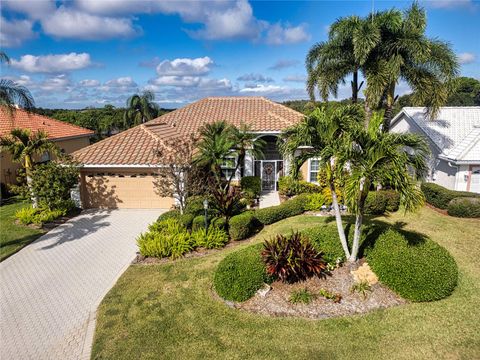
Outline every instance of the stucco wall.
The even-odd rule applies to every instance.
[[[2,183],[6,183],[10,184],[17,183],[16,178],[18,169],[20,169],[21,165],[15,162],[12,162],[11,156],[9,153],[1,151],[0,156],[0,180]],[[64,153],[69,154],[73,152],[89,145],[90,143],[89,137],[80,137],[82,138],[77,138],[65,140],[55,141],[54,142]],[[36,156],[35,161],[37,161],[41,158]]]

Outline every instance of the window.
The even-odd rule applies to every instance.
[[[226,157],[223,161],[222,165],[221,165],[223,176],[227,179],[229,179],[234,173],[233,177],[235,180],[235,173],[234,175],[235,170],[236,166],[236,158],[234,157]]]
[[[309,182],[316,183],[318,182],[319,164],[319,160],[317,159],[310,159],[309,181]]]

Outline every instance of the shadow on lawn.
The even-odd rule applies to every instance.
[[[87,235],[97,231],[102,228],[109,226],[111,222],[103,221],[112,212],[109,210],[100,211],[96,210],[90,212],[93,213],[89,216],[83,216],[75,218],[61,225],[48,233],[41,238],[40,241],[47,241],[53,238],[58,239],[53,243],[42,247],[41,250],[45,250],[53,248],[64,243],[76,240],[80,240]],[[88,215],[90,213],[85,211],[84,215]]]
[[[374,245],[376,240],[385,232],[390,229],[394,229],[404,236],[410,246],[417,246],[425,243],[428,238],[425,234],[414,231],[406,230],[405,227],[407,224],[406,222],[398,221],[392,224],[381,220],[378,220],[376,216],[369,216],[364,218],[364,222],[363,224],[359,250],[359,257],[363,257]],[[342,216],[342,218],[345,232],[349,245],[352,245],[354,230],[355,217],[351,215]],[[330,223],[335,222],[335,217],[330,217],[326,219],[325,223]]]

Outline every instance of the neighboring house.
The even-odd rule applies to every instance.
[[[90,137],[94,135],[93,131],[74,125],[47,117],[32,113],[22,109],[15,109],[11,117],[4,109],[0,109],[0,136],[7,136],[14,128],[28,129],[32,132],[36,132],[42,130],[46,132],[50,140],[56,144],[63,153],[69,154],[90,144]],[[0,154],[1,159],[0,168],[1,183],[12,184],[17,182],[17,171],[22,165],[12,161],[11,156],[8,152],[2,151]],[[50,160],[50,154],[47,153],[34,160],[38,162],[42,162]]]
[[[452,190],[476,192],[480,194],[480,107],[442,107],[435,119],[430,120],[426,118],[424,107],[406,107],[392,120],[391,130],[395,132],[409,132],[423,134],[428,140],[432,153],[427,181],[436,183]]]
[[[157,195],[154,183],[158,170],[162,165],[162,160],[156,154],[156,149],[161,146],[170,151],[175,151],[176,139],[197,133],[204,124],[219,121],[225,121],[236,126],[246,123],[250,126],[251,130],[266,142],[263,159],[255,159],[248,155],[245,161],[245,176],[254,175],[261,177],[263,190],[276,190],[278,177],[287,171],[288,163],[279,152],[277,146],[277,139],[282,130],[301,121],[304,115],[287,107],[261,97],[212,97],[203,99],[143,124],[101,141],[74,153],[74,158],[83,164],[81,171],[82,182],[81,191],[83,206],[89,208],[170,208],[174,203],[174,198],[163,198]],[[227,159],[224,169],[225,173],[235,167],[234,159]],[[305,175],[309,165],[305,164],[302,170]],[[238,172],[235,179],[239,179]]]

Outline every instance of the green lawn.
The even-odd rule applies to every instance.
[[[336,359],[480,359],[480,242],[479,235],[480,221],[446,217],[424,207],[419,213],[405,216],[401,213],[378,219],[390,222],[404,222],[407,229],[423,232],[448,249],[455,258],[459,267],[459,285],[451,297],[431,303],[417,303],[373,312],[367,315],[315,321],[291,318],[274,318],[252,314],[229,308],[212,297],[211,288],[214,269],[223,256],[238,248],[232,248],[201,258],[193,258],[160,265],[131,265],[100,305],[92,358],[100,359]],[[267,227],[252,241],[257,242],[273,233],[304,228],[325,220],[317,217],[297,216]]]
[[[33,241],[44,233],[44,231],[37,229],[35,229],[20,225],[16,225],[14,222],[14,215],[16,211],[24,207],[29,206],[29,204],[20,202],[8,204],[0,206],[0,261],[5,259]]]

